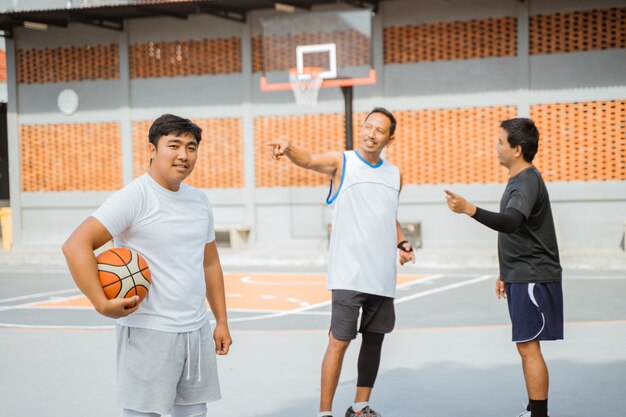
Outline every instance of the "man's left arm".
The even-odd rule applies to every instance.
[[[411,243],[407,241],[401,226],[400,222],[396,219],[397,237],[397,246],[399,253],[399,259],[400,265],[404,265],[405,263],[409,262],[415,263],[415,254]],[[400,174],[400,192],[402,188],[402,177]]]
[[[215,342],[215,347],[217,355],[226,355],[232,342],[227,321],[227,315],[225,297],[225,291],[223,274],[215,241],[205,244],[204,257],[204,268],[206,288],[206,297],[212,312],[216,320],[216,323],[213,335]]]
[[[415,254],[411,243],[407,241],[402,229],[399,221],[397,219],[396,223],[397,231],[397,244],[399,255],[399,259],[400,265],[404,265],[405,263],[409,262],[415,263]]]

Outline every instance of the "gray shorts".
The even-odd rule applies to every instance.
[[[116,325],[117,339],[117,359],[118,405],[124,408],[149,413],[170,414],[174,403],[185,405],[210,402],[221,398],[217,369],[215,351],[210,324],[208,321],[203,327],[195,331],[187,333],[175,333]]]
[[[358,332],[368,332],[384,334],[392,331],[395,324],[395,312],[393,298],[359,292],[348,290],[332,290],[332,299],[331,332],[336,339],[343,340],[351,340],[356,338],[359,313],[362,309],[360,326],[358,328]]]

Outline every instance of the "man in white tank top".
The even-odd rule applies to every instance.
[[[283,155],[298,166],[329,175],[331,182],[327,201],[333,214],[327,281],[328,289],[332,291],[332,312],[328,346],[322,365],[322,374],[319,417],[332,417],[332,403],[339,380],[343,358],[350,341],[360,332],[362,341],[358,362],[358,376],[355,400],[345,413],[346,417],[376,417],[381,416],[369,406],[369,399],[378,371],[384,334],[391,332],[395,323],[394,300],[396,285],[396,253],[398,249],[400,265],[415,260],[411,244],[407,242],[397,219],[398,200],[401,187],[401,176],[398,168],[380,157],[384,148],[394,140],[396,121],[392,113],[383,108],[375,108],[368,115],[360,130],[358,150],[341,152],[335,151],[319,154],[313,154],[285,139],[279,139],[270,144],[273,149],[273,158],[279,160]],[[360,311],[361,313],[360,327],[357,328]]]

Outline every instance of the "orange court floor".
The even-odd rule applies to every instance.
[[[224,275],[225,283],[226,302],[229,310],[234,311],[278,312],[310,307],[326,303],[330,301],[331,292],[326,288],[326,276],[322,274],[232,273]],[[93,307],[86,297],[80,295],[55,299],[50,301],[32,303],[30,307],[43,308],[83,308],[88,309]],[[411,284],[426,278],[422,275],[398,275],[397,282],[398,287]]]

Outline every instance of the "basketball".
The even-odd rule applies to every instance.
[[[151,280],[151,274],[147,263],[143,257],[137,252],[128,248],[113,248],[103,252],[97,256],[99,279],[105,294],[108,299],[119,298],[130,298],[137,295],[140,302],[147,296]]]

